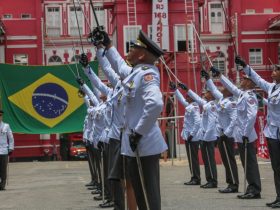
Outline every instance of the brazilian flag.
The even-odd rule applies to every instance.
[[[82,98],[78,96],[79,86],[76,81],[77,72],[85,81],[87,80],[80,65],[70,64],[72,65],[44,66],[27,66],[4,64],[0,64],[0,84],[2,107],[5,114],[3,121],[8,122],[14,132],[34,134],[63,133],[81,131],[86,113],[86,107]],[[91,62],[90,64],[96,73],[98,66],[97,62]]]

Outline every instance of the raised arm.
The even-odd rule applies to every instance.
[[[178,100],[184,107],[188,106],[189,103],[186,101],[184,97],[178,89],[176,89],[174,93],[176,96]]]
[[[226,87],[234,96],[239,97],[242,93],[242,91],[238,88],[228,79],[223,75],[221,75],[220,80],[224,87]]]
[[[91,102],[92,100],[93,105],[96,106],[100,103],[99,102],[97,98],[97,96],[95,96],[95,95],[85,83],[81,86],[82,89],[88,97]]]
[[[90,100],[88,96],[86,94],[84,97],[84,103],[86,104],[87,108],[90,106],[90,101],[88,100]]]
[[[90,80],[92,84],[92,86],[97,88],[101,93],[107,96],[110,92],[110,88],[103,83],[100,79],[93,71],[90,66],[86,66],[88,67],[84,68],[84,71],[87,76]]]
[[[110,63],[112,67],[119,76],[123,79],[127,77],[130,73],[132,69],[133,68],[129,66],[121,56],[117,50],[114,46],[112,46],[107,50],[106,54],[105,54]]]
[[[111,65],[108,60],[105,56],[103,56],[104,49],[103,48],[99,48],[97,51],[96,55],[100,66],[106,76],[114,88],[118,82],[120,78],[117,73],[113,70]]]
[[[257,86],[258,86],[262,89],[267,92],[269,91],[270,87],[274,85],[273,83],[270,83],[266,81],[262,78],[248,65],[243,69],[246,74],[247,75],[255,82]]]
[[[212,79],[209,79],[206,81],[207,87],[210,91],[211,92],[215,99],[219,100],[224,97],[223,96],[223,95],[218,89],[213,82]]]
[[[188,93],[189,96],[201,106],[205,105],[207,103],[206,100],[202,99],[201,97],[191,90],[189,89],[187,93]]]
[[[236,56],[235,61],[236,64],[240,64],[243,68],[244,72],[255,82],[255,84],[265,91],[268,92],[273,84],[266,81],[262,78],[248,65],[247,64],[240,56]]]

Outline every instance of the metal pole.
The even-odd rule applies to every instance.
[[[174,121],[169,122],[171,123],[171,155],[172,167],[174,164],[174,128],[175,130],[174,126],[174,124],[175,126]]]
[[[223,145],[225,152],[227,160],[230,170],[231,176],[232,176],[233,184],[236,184],[236,182],[234,178],[233,173],[230,162],[227,150],[225,142],[222,140]]]
[[[139,156],[139,152],[137,147],[135,152],[136,156],[136,159],[138,167],[139,174],[142,187],[143,192],[146,205],[147,209],[147,210],[151,210],[149,206],[149,204],[147,196],[147,192],[146,190],[144,178],[143,171],[140,158]]]
[[[238,50],[239,52],[238,46],[239,48],[238,39],[238,22],[237,13],[235,13],[235,24],[236,22],[235,27],[235,31],[236,39],[235,43],[236,49],[236,53],[239,54]],[[238,86],[240,83],[240,76],[239,72],[237,69],[237,71],[236,74],[236,82]],[[237,64],[236,66],[236,70],[237,68],[238,70],[238,68]]]
[[[104,176],[104,156],[103,151],[104,153],[104,147],[101,151],[101,177],[102,181],[101,179],[102,183],[102,200],[103,204],[105,200],[105,191],[104,187],[105,189]]]

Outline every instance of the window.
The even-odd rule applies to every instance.
[[[214,66],[215,67],[221,71],[222,72],[226,71],[225,70],[225,57],[224,53],[220,52],[219,54],[220,56],[214,59],[212,62]]]
[[[31,18],[31,14],[21,14],[21,18],[24,19],[30,19]]]
[[[216,4],[211,4],[210,7],[211,12],[210,13],[211,28],[211,32],[215,34],[219,34],[223,33],[223,26],[224,28],[223,19],[223,15],[222,17],[223,11],[222,6],[219,2],[219,4],[215,3]]]
[[[55,65],[62,64],[62,60],[59,56],[55,55],[54,55],[50,57],[48,61],[49,65]]]
[[[175,51],[186,51],[186,29],[185,25],[176,25],[175,28]]]
[[[14,60],[13,63],[19,65],[28,65],[28,55],[26,54],[14,54],[13,59]]]
[[[49,7],[48,9],[47,7],[46,18],[46,32],[48,36],[56,37],[60,36],[61,32],[61,19],[60,8],[58,7]]]
[[[246,14],[255,14],[255,9],[246,9]]]
[[[254,49],[249,49],[249,63],[252,65],[259,65],[263,63],[262,54],[262,49],[258,48]]]
[[[12,14],[4,14],[3,17],[3,19],[9,19],[13,18]]]
[[[70,7],[69,18],[70,22],[69,23],[69,35],[74,36],[79,36],[79,28],[80,30],[81,36],[83,33],[83,21],[84,17],[82,13],[82,11],[80,7],[76,7],[76,13],[75,12],[75,7]],[[76,14],[77,12],[77,17],[76,19]],[[78,18],[78,23],[77,25],[77,20]]]
[[[141,31],[141,26],[124,26],[124,45],[125,43],[124,50],[124,51],[126,55],[129,51],[130,45],[130,41],[135,40],[137,39],[140,29]]]
[[[273,9],[271,8],[264,8],[264,13],[267,14],[272,14],[273,13]]]
[[[94,7],[97,18],[100,26],[104,26],[105,28],[106,24],[105,11],[102,7]],[[97,26],[96,21],[94,17],[94,15],[91,9],[92,15],[91,13],[92,19],[92,25],[94,29]]]

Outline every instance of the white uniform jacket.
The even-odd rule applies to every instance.
[[[197,103],[196,102],[188,103],[178,89],[175,92],[175,94],[178,100],[185,108],[184,122],[182,131],[181,135],[184,140],[187,140],[190,135],[193,136],[192,142],[193,141],[199,141],[200,139],[199,132],[198,132],[200,127],[201,121],[200,113],[200,109]]]
[[[217,118],[218,122],[217,129],[218,134],[222,135],[222,133],[231,138],[234,138],[233,133],[235,127],[237,115],[236,102],[233,97],[228,97],[224,98],[222,93],[220,92],[211,79],[208,79],[206,83],[208,88],[211,92],[212,94],[218,102],[217,105],[217,112],[218,116]]]
[[[217,108],[216,103],[215,101],[211,101],[207,102],[207,101],[203,99],[191,90],[189,90],[188,93],[189,96],[200,105],[203,109],[201,123],[201,140],[206,141],[213,141],[217,140],[217,126],[216,128],[217,120]]]
[[[157,119],[162,111],[163,103],[162,95],[160,89],[160,78],[158,70],[154,65],[139,64],[135,67],[130,75],[124,79],[122,83],[124,87],[124,96],[126,101],[125,112],[125,125],[123,134],[121,151],[123,155],[130,156],[135,156],[130,147],[129,142],[129,135],[132,130],[142,135],[142,136],[138,145],[139,156],[146,156],[159,154],[165,151],[167,147],[158,124]]]
[[[244,68],[244,72],[262,89],[268,94],[267,103],[267,122],[266,126],[264,130],[264,135],[269,138],[276,139],[280,140],[280,132],[279,134],[280,125],[280,84],[272,83],[266,81],[259,76],[251,67],[247,65],[248,66]]]
[[[249,90],[243,91],[238,88],[233,84],[227,78],[222,75],[220,79],[222,84],[236,97],[238,98],[236,106],[237,106],[237,113],[236,128],[234,132],[234,136],[236,141],[240,143],[242,143],[242,136],[245,136],[249,138],[249,142],[253,142],[257,139],[257,135],[254,127],[256,120],[258,108],[258,103],[256,95],[253,91],[254,90]]]
[[[1,121],[0,124],[0,155],[7,155],[9,152],[9,150],[14,150],[14,140],[12,132],[10,128],[9,124],[5,123]]]

